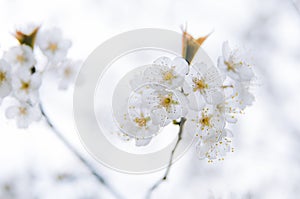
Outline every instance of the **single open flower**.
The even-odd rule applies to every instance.
[[[1,59],[0,62],[0,100],[9,95],[11,91],[11,67],[6,61]]]
[[[228,152],[233,151],[233,148],[231,146],[232,142],[230,138],[220,135],[216,141],[216,138],[214,136],[206,137],[198,141],[196,145],[196,149],[198,158],[201,159],[207,158],[209,162],[211,162],[216,159],[219,160],[224,160],[224,155],[225,157]]]
[[[253,94],[249,92],[248,84],[246,83],[240,83],[236,82],[232,87],[231,89],[232,91],[230,95],[229,93],[229,96],[225,98],[225,100],[217,105],[217,109],[222,113],[225,113],[225,117],[227,122],[232,123],[236,123],[238,115],[240,115],[246,107],[252,105],[252,104],[254,100],[254,96]]]
[[[250,64],[246,61],[245,57],[237,50],[231,50],[228,42],[224,42],[223,45],[222,49],[223,53],[223,56],[220,56],[218,60],[218,66],[223,72],[234,80],[243,82],[244,81],[250,81],[254,76],[254,74]]]
[[[142,98],[145,100],[145,105],[151,108],[153,120],[155,124],[159,124],[160,126],[164,126],[168,125],[172,120],[180,119],[179,118],[184,116],[187,112],[185,105],[180,99],[180,94],[182,97],[182,94],[174,90],[174,91],[167,90],[163,89],[164,90],[153,90],[152,92],[145,94],[147,95]]]
[[[177,88],[181,86],[184,80],[185,76],[188,72],[188,64],[183,58],[179,57],[177,57],[172,60],[170,58],[166,57],[161,57],[154,61],[152,66],[147,68],[144,72],[143,77],[144,81],[149,82],[155,82],[155,83],[163,85],[171,89]]]
[[[188,96],[190,103],[190,108],[195,110],[199,110],[206,104],[218,104],[224,100],[224,95],[223,91],[221,87],[223,83],[223,78],[220,74],[218,70],[213,66],[209,66],[203,63],[196,63],[191,66],[189,74],[186,78],[186,82],[183,86],[183,90]]]
[[[11,48],[9,51],[4,54],[4,59],[9,62],[12,66],[12,67],[19,68],[24,68],[29,69],[33,66],[34,66],[36,62],[34,57],[32,49],[29,46],[25,45],[19,45],[21,46],[16,46]]]
[[[37,43],[39,47],[46,57],[48,58],[49,62],[56,63],[62,60],[66,57],[68,50],[71,46],[71,41],[69,40],[63,39],[61,30],[57,28],[53,28],[39,33],[37,39]]]
[[[198,139],[202,139],[206,137],[214,136],[216,141],[222,132],[225,126],[225,121],[224,114],[220,113],[215,106],[213,106],[207,105],[200,110],[202,111],[190,111],[187,116],[187,120],[185,126],[185,130],[194,136],[200,138]]]
[[[123,133],[128,136],[135,139],[136,143],[136,146],[144,146],[150,143],[151,140],[154,135],[157,134],[160,128],[159,125],[157,125],[153,124],[153,120],[151,115],[151,111],[147,109],[143,108],[129,106],[127,113],[125,110],[120,112],[121,116],[115,118],[118,120],[119,126]]]
[[[25,102],[23,102],[18,105],[7,108],[6,112],[6,116],[8,119],[12,119],[15,118],[16,120],[17,126],[20,128],[28,128],[28,127],[33,121],[37,121],[40,120],[41,116],[41,112],[38,106],[38,105],[31,106],[31,105]]]
[[[80,63],[79,61],[75,61],[68,59],[67,59],[63,61],[57,66],[57,68],[60,80],[59,84],[59,88],[62,89],[67,89],[71,83],[75,80],[78,70]]]
[[[41,75],[38,73],[30,74],[29,71],[19,70],[12,79],[12,85],[14,94],[18,100],[23,101],[29,101],[32,103],[36,103],[38,100],[38,90],[41,84]]]

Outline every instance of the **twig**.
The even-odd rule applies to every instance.
[[[44,118],[49,127],[51,128],[53,132],[62,142],[74,155],[75,156],[80,160],[82,164],[86,166],[86,167],[90,172],[97,180],[99,182],[116,198],[120,199],[122,198],[108,183],[102,175],[100,175],[94,167],[75,149],[58,130],[51,121],[45,112],[41,103],[39,104],[42,115]]]
[[[182,117],[180,121],[181,122],[174,122],[175,125],[179,125],[179,130],[177,140],[175,145],[170,155],[170,157],[168,165],[165,173],[163,177],[156,182],[148,191],[146,197],[146,199],[150,199],[151,197],[151,195],[155,189],[159,187],[160,184],[167,180],[172,164],[175,152],[179,144],[182,139],[182,136],[184,124],[186,122],[186,118]]]
[[[300,16],[300,9],[297,4],[295,0],[291,0],[292,4],[297,12],[297,14],[299,14]]]

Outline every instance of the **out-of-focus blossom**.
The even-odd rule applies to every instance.
[[[38,105],[31,106],[31,105],[25,102],[21,102],[19,105],[8,107],[6,111],[6,117],[9,119],[14,119],[15,117],[18,128],[28,128],[28,127],[31,123],[35,121],[39,121],[41,117],[41,112]]]
[[[231,142],[232,142],[230,138],[220,135],[216,140],[215,136],[209,136],[197,142],[196,148],[197,154],[200,159],[207,158],[208,160],[208,162],[212,162],[214,160],[224,160],[224,155],[225,157],[227,152],[233,151],[233,149],[231,146]]]
[[[29,69],[35,65],[36,61],[34,57],[32,49],[29,46],[25,45],[19,45],[21,46],[16,46],[11,48],[9,51],[4,54],[4,59],[9,62],[12,66],[14,68],[24,68]]]
[[[0,62],[0,100],[5,97],[9,95],[11,91],[11,67],[6,61],[1,59]]]
[[[46,30],[40,33],[37,38],[37,44],[41,50],[51,63],[57,63],[65,58],[67,54],[68,50],[71,46],[71,41],[63,38],[61,30],[57,28],[53,28],[53,29]]]
[[[75,79],[77,74],[78,68],[81,62],[77,61],[74,61],[70,59],[67,59],[58,64],[57,68],[60,80],[59,84],[59,88],[62,89],[67,89],[71,83],[76,80]]]
[[[30,101],[32,103],[36,103],[38,100],[38,90],[41,84],[41,75],[38,73],[30,74],[30,72],[26,71],[18,71],[18,72],[12,79],[12,86],[14,94],[18,100],[26,102],[26,101]]]
[[[220,56],[218,60],[218,67],[227,75],[233,79],[239,81],[250,81],[254,76],[254,74],[250,64],[247,62],[246,57],[241,52],[236,49],[237,50],[231,50],[228,42],[224,42],[223,45],[222,49],[223,53],[223,56]]]

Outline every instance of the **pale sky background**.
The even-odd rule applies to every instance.
[[[213,30],[213,34],[202,47],[215,62],[220,54],[222,42],[228,40],[232,43],[251,48],[251,56],[256,64],[257,81],[253,85],[257,101],[246,112],[235,129],[234,144],[237,152],[229,154],[223,162],[214,164],[207,164],[207,161],[196,159],[193,149],[173,166],[168,180],[153,194],[153,198],[230,199],[298,199],[300,194],[300,75],[300,16],[291,1],[269,0],[188,0],[184,1],[174,0],[153,0],[149,1],[133,0],[124,1],[92,0],[53,0],[49,1],[19,0],[0,0],[0,53],[17,43],[11,35],[15,28],[28,23],[41,24],[44,28],[56,26],[62,29],[66,37],[74,41],[68,57],[84,60],[96,47],[109,38],[122,32],[138,28],[164,28],[180,32],[180,25],[187,23],[189,32],[196,37],[205,35]],[[43,121],[33,125],[27,130],[18,130],[12,121],[5,120],[4,109],[0,107],[0,199],[20,198],[25,199],[37,198],[46,199],[90,199],[103,198],[108,199],[113,197],[102,185],[97,183],[89,173],[49,130]],[[41,99],[51,119],[71,142],[95,165],[113,187],[126,198],[135,199],[143,198],[147,190],[164,172],[136,176],[112,171],[93,160],[82,147],[77,136],[72,115],[72,88],[67,92],[57,91],[56,84],[49,79],[41,87]],[[11,185],[14,195],[9,195],[5,189],[6,184]],[[57,175],[67,174],[69,177],[61,181],[57,180]]]

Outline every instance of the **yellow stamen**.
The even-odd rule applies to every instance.
[[[19,107],[19,113],[22,115],[26,115],[27,113],[27,109],[24,107]]]
[[[6,73],[1,71],[0,74],[0,83],[4,82],[6,79]]]
[[[145,127],[147,123],[147,122],[149,119],[150,118],[145,118],[142,114],[140,118],[136,117],[134,120],[134,122],[138,124],[139,127]]]
[[[55,43],[49,43],[48,48],[51,52],[52,51],[53,54],[58,48],[58,45]]]
[[[211,117],[205,116],[201,118],[199,122],[200,122],[202,126],[205,126],[210,127],[211,126],[210,121]]]
[[[65,67],[64,74],[67,78],[68,77],[72,74],[72,70],[68,67],[66,69]]]
[[[228,72],[229,71],[236,72],[236,64],[229,62],[226,61],[224,62],[227,67]],[[242,64],[242,62],[238,63],[241,64]]]
[[[17,59],[18,62],[23,63],[27,60],[26,59],[23,55],[17,55],[16,59]]]
[[[175,78],[177,76],[173,76],[175,75],[171,72],[173,71],[166,71],[168,72],[164,72],[163,77],[164,80],[169,81]]]
[[[171,97],[163,97],[161,100],[161,105],[166,108],[170,106],[172,101]]]
[[[27,82],[21,81],[21,90],[23,90],[28,91],[28,90],[30,87],[30,82]]]
[[[195,85],[194,89],[193,90],[195,93],[198,89],[201,93],[204,89],[206,89],[208,88],[208,84],[205,83],[204,80],[195,78],[194,80],[193,78],[193,81]]]

